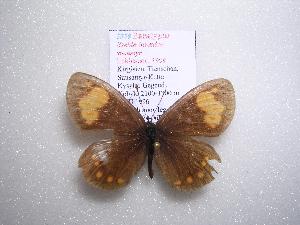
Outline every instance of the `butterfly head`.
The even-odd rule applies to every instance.
[[[146,118],[146,123],[152,123],[152,118],[148,116]]]

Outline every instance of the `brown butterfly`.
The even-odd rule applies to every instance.
[[[235,96],[232,84],[227,79],[218,79],[207,82],[191,90],[181,98],[162,115],[155,125],[149,118],[146,122],[136,108],[109,84],[93,76],[82,73],[74,73],[68,83],[66,96],[68,108],[72,118],[84,129],[113,129],[114,134],[112,138],[91,144],[84,152],[79,159],[79,165],[83,170],[84,176],[88,183],[104,189],[113,189],[121,187],[129,183],[131,178],[142,166],[147,154],[149,176],[153,178],[152,163],[153,157],[160,170],[170,185],[180,190],[190,190],[204,185],[213,180],[212,171],[216,170],[207,162],[214,159],[221,162],[220,157],[210,145],[193,139],[192,136],[218,136],[227,128],[233,117],[235,108]]]

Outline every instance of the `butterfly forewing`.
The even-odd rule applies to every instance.
[[[217,79],[205,83],[195,88],[190,91],[180,99],[163,114],[157,124],[157,127],[173,134],[175,133],[192,136],[200,135],[203,136],[218,136],[227,128],[233,117],[235,108],[235,99],[233,86],[227,79]]]
[[[100,141],[89,146],[84,152],[80,158],[79,165],[83,170],[84,177],[92,185],[106,189],[112,189],[124,186],[143,164],[146,152],[145,129],[146,125],[143,118],[133,106],[117,91],[111,86],[105,82],[95,77],[82,73],[75,73],[70,78],[67,89],[67,102],[69,111],[74,121],[84,129],[113,129],[114,135],[112,139]]]
[[[113,129],[115,133],[126,134],[141,129],[145,129],[145,123],[143,118],[135,108],[120,93],[107,83],[93,76],[82,73],[76,73],[71,76],[68,83],[66,96],[67,100],[68,108],[72,118],[84,129]]]
[[[190,136],[218,136],[225,130],[231,121],[234,113],[235,105],[235,100],[233,87],[229,81],[224,79],[217,79],[205,83],[195,88],[189,92],[180,99],[163,114],[157,124],[158,140],[160,143],[160,148],[155,151],[155,159],[164,176],[171,185],[176,188],[182,190],[191,190],[195,188],[203,186],[213,180],[212,171],[216,170],[209,164],[208,160],[216,160],[221,162],[220,157],[210,145],[195,140]]]
[[[122,136],[116,136],[112,139],[100,141],[89,146],[80,157],[79,161],[79,165],[83,170],[84,176],[88,183],[104,189],[115,189],[128,184],[132,177],[140,168],[144,162],[146,153],[145,146],[145,140],[137,134],[136,138],[129,138]]]

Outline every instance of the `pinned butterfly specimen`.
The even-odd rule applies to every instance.
[[[212,175],[214,168],[209,164],[209,160],[222,161],[214,148],[207,144],[194,139],[193,136],[218,136],[227,128],[233,118],[235,107],[235,96],[232,84],[227,79],[218,79],[210,81],[196,87],[183,96],[162,115],[155,125],[149,118],[146,122],[135,107],[110,85],[102,80],[84,73],[74,73],[69,80],[66,96],[69,112],[74,121],[83,129],[113,129],[113,138],[106,140],[101,140],[92,144],[84,151],[79,160],[79,165],[87,182],[97,187],[111,189],[122,187],[129,183],[132,177],[142,166],[147,155],[149,176],[153,178],[152,163],[153,158],[169,184],[173,187],[180,190],[191,190],[202,186],[210,182],[214,179]]]

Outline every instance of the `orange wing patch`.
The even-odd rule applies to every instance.
[[[88,125],[92,125],[93,123],[99,119],[99,109],[106,105],[107,104],[109,100],[109,96],[108,92],[104,89],[99,87],[94,87],[88,94],[84,96],[79,100],[79,104],[81,116],[85,121]]]
[[[211,128],[215,128],[221,123],[222,119],[223,112],[225,111],[225,106],[220,102],[216,100],[214,93],[215,93],[219,92],[217,88],[213,88],[212,90],[204,92],[200,92],[197,97],[196,99],[196,103],[197,105],[201,110],[205,112],[204,118],[204,122]]]

